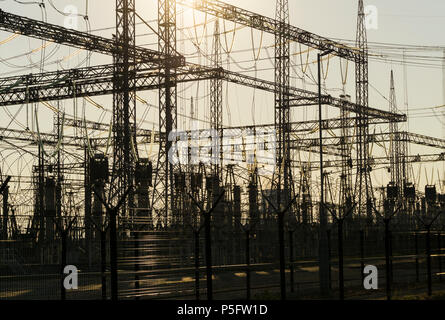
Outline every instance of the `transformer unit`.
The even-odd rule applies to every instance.
[[[428,203],[436,202],[437,196],[436,186],[432,185],[429,185],[425,186],[425,198]]]
[[[148,186],[152,186],[152,175],[153,173],[152,162],[145,158],[140,158],[136,165],[135,172],[135,178],[136,184],[145,184]]]
[[[45,198],[44,196],[45,201],[45,205],[46,215],[49,216],[55,216],[56,214],[56,198],[55,200],[56,194],[56,183],[54,178],[52,177],[47,177],[45,183]]]
[[[394,182],[390,182],[387,186],[387,198],[390,199],[395,199],[398,197],[399,189],[399,188]]]
[[[89,165],[90,173],[90,177],[91,181],[107,181],[109,176],[108,163],[108,159],[105,155],[101,154],[95,154],[94,157],[90,158],[90,167]]]
[[[416,190],[414,185],[411,183],[407,184],[406,184],[404,188],[404,197],[408,199],[414,199],[416,194]]]

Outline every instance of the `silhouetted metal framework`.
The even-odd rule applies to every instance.
[[[215,77],[210,80],[210,116],[212,128],[218,134],[216,144],[218,158],[213,160],[217,161],[213,168],[214,174],[219,177],[222,182],[223,177],[222,172],[222,160],[223,152],[222,154],[223,126],[223,102],[222,97],[223,85],[223,81],[221,77]],[[215,22],[215,26],[213,44],[213,66],[216,68],[222,68],[222,53],[220,39],[220,29],[218,18]]]
[[[424,146],[441,149],[445,149],[445,139],[436,138],[412,133],[399,131],[399,141]],[[390,142],[393,137],[391,133],[374,133],[368,135],[366,143],[370,145],[374,143],[378,143],[381,144],[386,142]],[[291,148],[297,148],[302,146],[313,147],[320,147],[319,139],[315,138],[304,138],[292,142]],[[350,136],[348,137],[325,137],[323,140],[323,147],[334,147],[340,150],[344,138],[351,139],[354,137]],[[368,164],[372,162],[372,158],[368,158]],[[357,163],[360,164],[361,163],[360,159],[357,159]]]
[[[277,162],[273,178],[273,187],[276,192],[276,202],[278,210],[278,232],[280,247],[279,253],[280,261],[280,276],[281,298],[286,300],[285,274],[284,267],[285,262],[284,245],[284,214],[281,210],[286,207],[291,201],[290,197],[291,193],[290,186],[291,186],[290,145],[290,102],[289,98],[290,76],[290,45],[285,36],[289,27],[289,7],[288,0],[276,0],[276,6],[275,37],[275,63],[274,67],[275,75],[275,132],[277,136],[276,157]]]
[[[135,4],[134,0],[116,0],[116,44],[123,50],[114,55],[113,96],[113,168],[110,189],[112,193],[112,198],[119,200],[123,195],[129,186],[134,186],[134,173],[137,154],[136,129],[136,93],[135,89],[136,85],[136,58],[134,54],[136,42],[135,35]],[[132,204],[132,195],[129,198],[129,207],[134,207]],[[123,205],[121,213],[125,215],[126,208]]]
[[[37,148],[41,144],[54,147],[57,136],[51,133],[40,133],[40,139],[35,134],[28,130],[20,130],[4,128],[0,128],[2,135],[0,135],[0,143],[5,143],[10,146],[10,143],[17,142],[31,142],[31,144],[27,144],[26,149]],[[439,149],[443,149],[445,145],[445,139],[441,139],[413,134],[402,133],[406,143],[412,143],[424,146],[433,147]],[[423,154],[407,156],[404,157],[406,163],[437,162],[445,162],[445,152],[434,154]],[[65,147],[80,148],[85,146],[85,137],[76,136],[70,136],[64,135],[62,142]],[[342,152],[335,155],[338,156],[338,159],[330,159],[324,162],[325,168],[340,168],[346,163],[342,158]],[[62,172],[83,168],[84,163],[82,157],[79,156],[72,159],[80,161],[62,165]],[[391,161],[389,156],[387,157],[373,157],[370,162],[373,167],[382,166],[389,166]],[[370,136],[372,140],[381,143],[389,142],[392,139],[389,133],[375,135],[375,140],[373,135]],[[142,138],[140,141],[144,143],[151,143],[152,133],[148,130],[141,130],[140,135],[138,133],[138,138]],[[108,138],[100,138],[98,139],[91,139],[97,147],[106,147]],[[309,139],[301,144],[297,144],[292,148],[303,150],[312,146]],[[329,141],[327,137],[326,142],[336,146],[341,146],[342,136]],[[301,165],[309,164],[309,162],[292,161],[292,168],[300,168]],[[314,171],[319,170],[319,161],[310,162],[310,169]],[[353,168],[357,167],[357,159],[352,159],[352,161],[347,160],[347,165]],[[251,127],[236,127],[228,129],[223,129],[230,131],[229,136],[233,131],[247,129]],[[154,133],[153,142],[158,144],[158,132]],[[101,124],[101,130],[108,130],[109,125]],[[91,129],[99,127],[97,123],[87,127]],[[263,126],[260,125],[256,128],[272,128],[273,126]],[[38,155],[26,150],[27,153],[37,157]],[[296,128],[300,128],[300,124],[294,124]],[[316,143],[318,139],[314,139],[312,143]],[[316,144],[313,144],[316,150]],[[308,131],[311,131],[308,126]]]
[[[365,215],[371,220],[372,214],[372,204],[374,200],[370,175],[370,167],[368,162],[369,150],[368,138],[369,130],[368,116],[359,110],[357,120],[357,135],[356,139],[357,155],[358,164],[356,177],[355,192],[357,204],[358,215],[361,217]],[[363,0],[359,0],[357,28],[356,45],[361,55],[362,59],[356,61],[356,103],[367,108],[369,104],[368,88],[369,90],[368,75],[368,53],[366,25]]]
[[[216,0],[199,0],[194,2],[186,0],[177,0],[177,4],[183,5],[232,22],[275,35],[277,31],[276,26],[280,24],[278,17],[274,19]],[[333,50],[331,54],[353,61],[360,61],[362,57],[360,52],[343,44],[290,25],[287,25],[282,31],[282,37],[287,40],[294,41],[322,51]]]
[[[352,141],[348,138],[350,135],[351,127],[348,122],[350,115],[349,111],[342,109],[341,112],[341,125],[340,123],[342,140],[340,149],[341,147],[342,160],[340,182],[340,204],[343,205],[347,213],[350,208],[348,207],[351,206],[353,201],[353,197],[352,168],[353,170],[352,161]],[[349,100],[348,97],[344,96],[345,102]],[[354,120],[354,125],[356,122]]]
[[[445,153],[441,153],[439,154],[429,154],[415,155],[405,156],[404,159],[405,162],[410,164],[419,163],[426,163],[445,162]],[[389,157],[376,157],[372,159],[372,167],[385,167],[389,166],[391,161]],[[343,164],[343,159],[330,159],[324,163],[324,168],[340,168]],[[312,171],[319,171],[319,162],[314,161],[312,162],[302,162],[298,165],[309,165]],[[357,159],[353,159],[351,163],[347,163],[353,168],[357,168]]]
[[[51,41],[57,43],[108,55],[113,55],[120,54],[124,49],[122,44],[117,44],[114,40],[66,28],[56,25],[24,17],[6,12],[0,9],[0,30],[14,33],[18,33],[27,36],[39,39]],[[177,64],[184,64],[185,60],[183,56],[169,57],[164,55],[156,51],[144,48],[134,46],[128,49],[128,54],[135,57],[138,62],[146,62],[152,64],[159,64],[166,60],[175,60]]]
[[[114,74],[113,65],[104,65],[106,66],[90,67],[38,74],[33,74],[20,77],[11,77],[0,79],[0,106],[16,105],[26,103],[61,100],[76,97],[78,98],[90,96],[89,97],[112,94],[115,92],[114,85]],[[197,68],[192,65],[182,68],[178,74],[179,81],[184,82],[206,80],[220,76],[220,70],[209,68]],[[159,75],[160,74],[157,68],[139,68],[136,77],[136,85],[135,87],[137,91],[153,90],[160,88]]]
[[[152,205],[156,215],[158,225],[166,226],[169,222],[169,213],[174,214],[175,209],[172,195],[174,191],[174,169],[173,165],[169,160],[169,152],[173,142],[168,140],[168,135],[177,129],[177,76],[176,67],[173,61],[167,60],[161,67],[159,78],[159,124],[160,142],[156,174],[155,179]],[[176,54],[176,0],[158,0],[158,51],[167,56],[171,56]]]
[[[275,50],[275,129],[278,137],[277,142],[277,151],[276,155],[277,161],[277,169],[274,178],[274,183],[277,190],[278,204],[282,202],[286,205],[289,201],[291,172],[289,164],[290,158],[290,130],[289,126],[290,122],[290,103],[289,99],[290,75],[290,44],[285,35],[289,26],[289,6],[287,0],[276,0]],[[286,199],[280,199],[283,188],[286,196]]]
[[[398,203],[403,197],[403,193],[404,187],[407,182],[407,169],[405,156],[407,151],[406,144],[407,146],[406,140],[401,140],[400,137],[399,124],[390,120],[389,129],[392,138],[390,142],[390,156],[391,162],[390,166],[391,176],[391,180],[398,188]],[[390,112],[398,111],[395,91],[394,79],[394,75],[391,69],[390,84],[390,97],[389,95]]]
[[[0,128],[0,140],[13,141],[22,141],[33,142],[36,146],[39,140],[44,144],[51,145],[55,144],[54,140],[57,138],[55,134],[41,133],[39,136],[31,131],[5,128]],[[97,122],[86,120],[73,119],[65,116],[64,121],[64,127],[83,128],[90,130],[106,132],[110,131],[110,124]],[[346,128],[354,128],[356,119],[352,118],[342,119],[329,119],[323,120],[322,124],[323,130],[332,130]],[[309,120],[311,121],[294,122],[290,123],[291,133],[304,133],[313,132],[318,129],[318,120]],[[274,128],[274,124],[243,126],[223,128],[223,134],[225,132],[233,136],[238,136],[245,130],[263,129],[268,133]],[[149,129],[137,129],[136,133],[137,137],[143,139],[143,143],[159,143],[159,132],[154,132]],[[63,135],[63,144],[66,146],[76,146],[81,147],[85,146],[85,136],[81,135],[75,135],[71,136]],[[389,123],[383,119],[375,118],[370,120],[370,123],[376,125]],[[102,138],[98,139],[94,138],[90,142],[99,142],[99,145],[106,145],[108,138]]]
[[[46,145],[54,145],[56,136],[55,134],[40,133],[40,139],[35,132],[4,128],[0,128],[2,135],[0,135],[0,141],[20,141],[33,142],[36,147],[40,142]],[[400,132],[400,142],[414,144],[439,149],[445,149],[445,139],[436,138],[412,133]],[[345,138],[349,140],[354,136],[342,136],[338,137],[324,137],[324,148],[323,153],[343,157],[342,148]],[[312,152],[319,149],[319,139],[315,138],[300,138],[292,141],[290,147],[297,150],[312,150]],[[140,143],[159,143],[159,134],[151,132],[150,130],[138,130],[138,138]],[[291,123],[291,133],[313,132],[314,121],[300,123]],[[66,146],[81,147],[85,146],[85,137],[63,135],[63,144]],[[377,143],[381,144],[389,142],[393,139],[390,133],[376,133],[369,135],[369,143]],[[242,130],[252,130],[251,126],[242,127],[224,128],[222,133],[232,136],[236,136],[240,134]],[[108,138],[104,137],[102,138],[91,138],[90,140],[96,147],[106,147],[108,142]],[[325,121],[324,129],[336,129],[336,121]],[[257,129],[265,129],[269,130],[275,126],[271,125],[256,125]],[[86,128],[97,129],[98,124],[90,124]],[[101,130],[105,130],[107,124],[101,124]],[[375,158],[370,158],[370,165],[374,164]],[[359,160],[353,158],[354,168]],[[233,147],[233,144],[222,146],[224,147],[228,146]],[[73,120],[67,120],[69,125]],[[324,162],[327,164],[332,160],[328,160]]]
[[[52,101],[77,97],[105,95],[113,93],[113,72],[112,65],[103,65],[105,66],[90,67],[53,72],[31,74],[31,75],[0,78],[0,106],[15,105],[43,101]],[[225,81],[272,93],[276,92],[276,85],[273,81],[269,81],[218,68],[211,68],[189,63],[185,66],[178,68],[176,74],[177,82],[208,80],[218,76]],[[374,108],[367,107],[327,95],[321,97],[322,104],[333,106],[351,113],[361,113],[367,115],[369,119],[389,121],[406,122],[406,115],[397,114]],[[139,67],[136,77],[136,91],[160,89],[159,74],[155,67],[149,68],[145,65]],[[291,103],[291,107],[318,104],[318,93],[292,87],[288,87]]]

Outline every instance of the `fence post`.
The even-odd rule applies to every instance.
[[[442,275],[442,260],[441,239],[441,232],[439,231],[437,236],[438,244],[437,242],[438,250],[438,257],[439,275],[439,280],[441,283]]]
[[[431,226],[429,225],[427,227],[426,240],[426,244],[427,264],[427,270],[428,290],[428,296],[431,296],[432,294],[432,276],[431,271],[432,273],[431,266],[431,257],[430,238]]]
[[[111,284],[111,299],[116,302],[118,298],[118,285],[117,264],[117,230],[116,226],[117,220],[116,218],[117,214],[117,209],[112,207],[109,211],[110,221],[110,262]]]
[[[292,231],[289,231],[289,248],[290,252],[289,256],[290,262],[290,273],[291,291],[293,294],[294,290],[294,252],[293,235],[294,231],[290,230]]]
[[[200,274],[199,269],[200,265],[199,256],[199,229],[198,231],[194,231],[195,253],[195,296],[197,301],[199,301],[200,297],[200,282],[199,284],[200,278]]]
[[[64,284],[64,269],[66,265],[67,245],[67,233],[66,231],[62,231],[61,234],[62,249],[61,266],[61,300],[66,300],[66,290]]]
[[[198,207],[202,213],[204,217],[205,241],[206,262],[207,292],[207,298],[209,301],[213,300],[213,296],[212,273],[212,266],[211,243],[211,214],[215,209],[225,193],[225,189],[217,199],[210,210],[206,212],[202,207],[189,192],[189,195],[193,201]]]
[[[419,282],[419,264],[418,253],[419,255],[418,248],[418,235],[416,231],[415,234],[415,255],[416,273],[416,282]]]
[[[247,297],[246,295],[247,300],[250,300],[251,296],[250,269],[250,232],[251,231],[247,230],[245,232],[246,240],[245,238],[246,244],[246,291]]]
[[[281,298],[282,300],[286,300],[286,291],[285,270],[285,251],[284,230],[284,216],[285,212],[278,212],[278,225],[279,245],[279,249],[280,271],[280,284]]]
[[[105,300],[107,299],[107,292],[106,265],[106,230],[99,230],[100,234],[101,242],[100,246],[101,248],[101,279],[102,289],[101,287],[102,295],[102,299]]]
[[[212,275],[212,263],[211,240],[211,234],[210,217],[210,213],[206,213],[204,214],[205,218],[205,242],[206,262],[206,266],[207,294],[207,298],[210,302],[213,298],[213,294]]]
[[[390,251],[390,239],[389,224],[390,220],[385,218],[384,222],[385,226],[385,257],[386,277],[386,288],[387,300],[391,300],[391,272]]]
[[[338,245],[339,265],[339,294],[340,300],[344,300],[344,270],[343,261],[344,257],[343,248],[343,225],[344,219],[339,219],[338,222]]]
[[[360,256],[361,268],[360,273],[362,281],[361,282],[363,285],[364,277],[364,272],[363,274],[364,268],[364,230],[360,230]]]
[[[332,290],[332,272],[331,253],[331,230],[327,230],[327,236],[328,262],[328,276],[329,290]]]

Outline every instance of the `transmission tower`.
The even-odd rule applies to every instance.
[[[166,226],[169,221],[169,216],[170,212],[174,215],[174,200],[172,196],[174,191],[174,169],[173,165],[169,160],[168,154],[172,146],[172,141],[169,141],[168,137],[171,132],[177,128],[177,82],[175,66],[172,59],[167,58],[161,68],[159,75],[159,82],[161,85],[159,91],[159,132],[160,136],[158,160],[152,202],[156,214],[158,226]],[[177,54],[176,45],[176,0],[158,0],[158,51],[166,57],[172,56]]]
[[[357,172],[355,189],[355,193],[358,202],[357,204],[358,214],[361,219],[364,212],[370,220],[372,216],[371,206],[373,199],[373,195],[370,174],[371,169],[369,163],[369,121],[367,115],[359,111],[357,118],[357,135],[356,139],[357,149]],[[368,51],[366,25],[363,0],[359,0],[358,11],[356,46],[361,54],[356,61],[356,103],[361,106],[360,110],[367,108],[369,104],[369,100],[368,91],[369,87],[368,76]]]
[[[134,176],[135,164],[137,156],[136,133],[136,79],[135,56],[131,54],[134,50],[136,44],[135,39],[135,0],[116,0],[116,44],[119,49],[119,53],[114,55],[113,101],[113,140],[114,152],[112,181],[110,190],[112,197],[117,200],[124,194],[128,187],[134,185]],[[129,207],[133,207],[132,203],[133,196],[129,196]],[[125,207],[124,205],[121,214],[125,214]]]
[[[352,145],[350,139],[351,130],[347,124],[347,119],[351,118],[350,117],[350,112],[344,109],[341,112],[341,148],[342,164],[341,168],[342,170],[340,182],[340,205],[344,207],[346,213],[352,207],[352,168],[353,166],[351,154],[352,154]],[[350,96],[344,95],[340,97],[346,102],[350,102]]]
[[[274,181],[278,199],[277,204],[280,206],[282,202],[288,202],[289,199],[281,199],[281,192],[283,188],[287,198],[290,194],[289,190],[290,170],[290,112],[289,92],[290,78],[290,44],[285,35],[288,33],[289,23],[289,9],[288,0],[277,0],[276,9],[276,18],[277,24],[275,38],[275,129],[278,136],[277,143],[277,171]]]
[[[403,196],[403,188],[406,182],[405,154],[404,142],[401,139],[398,123],[394,121],[390,121],[389,127],[390,131],[390,160],[391,182],[395,184],[398,188],[398,200],[400,201]],[[395,90],[394,79],[394,74],[391,70],[390,86],[390,90],[389,101],[390,112],[398,112]]]
[[[289,30],[289,7],[288,0],[277,0],[276,4],[275,49],[275,129],[278,136],[277,157],[277,169],[273,180],[276,192],[277,200],[277,207],[281,209],[283,201],[287,205],[290,201],[289,183],[290,177],[290,111],[289,91],[290,79],[290,44],[286,36]],[[282,213],[278,215],[278,225],[280,248],[280,272],[281,294],[282,299],[286,299],[284,264],[284,218]],[[285,199],[282,199],[282,192],[284,186]]]
[[[223,135],[223,112],[222,108],[223,104],[222,98],[223,82],[220,77],[215,77],[210,80],[210,113],[212,129],[217,133],[217,139],[216,144],[217,152],[215,152],[217,158],[212,160],[215,162],[213,173],[214,175],[219,177],[222,182],[223,175],[222,172],[223,149],[222,151]],[[216,69],[222,67],[222,62],[219,19],[216,19],[215,26],[213,44],[213,64]]]

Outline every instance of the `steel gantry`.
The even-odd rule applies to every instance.
[[[359,110],[357,121],[357,136],[356,134],[357,158],[358,162],[355,189],[357,204],[358,217],[367,217],[370,222],[372,219],[373,194],[370,174],[370,169],[368,161],[369,151],[369,146],[367,142],[369,131],[369,116]],[[362,58],[356,61],[355,73],[356,87],[356,103],[367,108],[369,104],[369,96],[368,92],[369,88],[368,75],[368,51],[365,14],[364,9],[363,0],[359,0],[358,5],[358,15],[357,26],[356,47],[358,48]]]
[[[222,148],[223,130],[223,98],[222,100],[223,92],[223,81],[222,77],[215,77],[210,80],[210,110],[211,128],[216,134],[216,140],[214,144],[216,148],[214,163],[213,166],[214,175],[219,177],[221,182],[223,178],[222,167],[222,161],[223,152]],[[220,30],[219,21],[218,18],[215,22],[215,27],[213,41],[213,67],[217,69],[222,67],[222,52],[220,38]]]
[[[175,215],[174,201],[173,197],[174,187],[174,165],[169,160],[169,152],[172,146],[172,142],[169,136],[177,127],[177,66],[174,61],[168,59],[161,66],[159,74],[159,125],[160,141],[157,166],[152,203],[156,218],[156,224],[160,226],[167,226],[171,217],[168,215]],[[158,49],[163,55],[170,56],[177,54],[176,48],[177,44],[176,35],[176,0],[158,0]]]
[[[286,300],[285,273],[284,266],[285,262],[284,245],[284,213],[281,209],[286,207],[291,201],[291,183],[292,179],[290,163],[291,159],[290,144],[290,103],[289,99],[290,75],[290,44],[284,35],[288,33],[289,23],[289,5],[288,0],[276,0],[276,19],[274,28],[275,44],[275,64],[274,68],[275,74],[275,131],[278,137],[277,140],[276,155],[277,163],[273,178],[273,187],[276,192],[276,202],[278,210],[278,232],[280,247],[279,258],[280,256],[280,277],[281,299]]]
[[[275,19],[262,15],[216,0],[198,0],[194,1],[182,0],[177,0],[177,4],[195,9],[222,19],[246,26],[274,35],[278,32],[277,28],[280,24],[279,17]],[[332,40],[288,24],[281,32],[281,36],[288,41],[293,41],[323,51],[332,50],[332,54],[354,62],[359,61],[363,59],[361,52],[344,44]],[[281,10],[280,6],[276,8]]]
[[[98,36],[48,23],[24,17],[6,12],[0,9],[0,30],[19,34],[38,39],[50,41],[56,43],[103,54],[111,56],[122,53],[123,50],[122,43],[116,43],[114,39],[110,39]],[[129,55],[135,57],[136,61],[158,65],[162,63],[166,60],[175,60],[175,64],[185,64],[185,59],[181,56],[169,57],[159,52],[144,48],[134,46],[128,49]],[[117,14],[120,18],[119,19],[123,18],[122,7],[123,3],[117,3]]]
[[[135,0],[116,0],[116,43],[122,50],[113,55],[114,62],[113,83],[113,166],[110,188],[110,199],[116,199],[118,202],[129,186],[134,186],[134,173],[137,156],[136,127],[136,62],[135,50],[136,46],[135,29]],[[129,198],[128,207],[134,208],[132,193]],[[122,215],[126,215],[126,207],[122,206]]]

